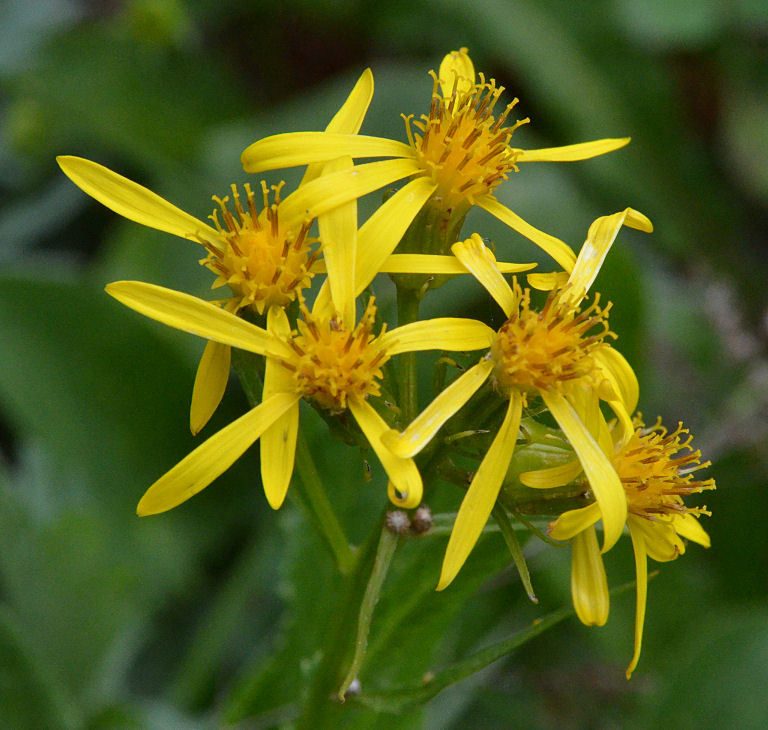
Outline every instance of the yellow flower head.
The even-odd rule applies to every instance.
[[[624,489],[627,503],[627,523],[634,550],[637,581],[636,615],[634,656],[627,670],[628,678],[637,666],[640,655],[647,597],[647,556],[662,562],[673,560],[685,551],[683,537],[709,548],[709,537],[699,524],[698,517],[711,514],[703,507],[687,506],[683,500],[684,496],[716,488],[714,479],[694,480],[694,472],[709,466],[709,462],[701,463],[701,452],[691,448],[691,434],[681,424],[670,433],[659,422],[647,429],[638,415],[634,420],[635,429],[629,439],[620,440],[617,424],[612,431],[614,450],[609,456]],[[573,556],[571,578],[572,596],[577,615],[587,625],[603,625],[608,618],[609,606],[607,579],[595,536],[594,524],[601,518],[601,508],[595,503],[584,508],[563,513],[551,526],[550,534],[557,539],[572,539]]]
[[[589,354],[608,337],[617,337],[610,331],[607,320],[611,304],[603,308],[599,307],[599,294],[595,295],[593,302],[581,312],[561,296],[562,290],[550,293],[540,312],[530,307],[530,289],[522,290],[515,279],[513,290],[518,303],[516,309],[498,331],[491,349],[491,356],[494,362],[494,381],[504,391],[515,388],[525,391],[562,390],[585,380],[596,386],[600,380],[594,358]]]
[[[437,186],[434,195],[440,198],[443,208],[450,209],[462,205],[473,205],[476,198],[487,194],[508,177],[509,172],[517,169],[515,161],[520,151],[510,149],[509,142],[515,129],[529,121],[525,119],[504,127],[507,116],[519,100],[515,99],[497,117],[492,114],[504,88],[491,79],[488,83],[481,73],[479,83],[475,83],[474,68],[465,48],[446,56],[441,65],[439,75],[432,71],[433,89],[429,115],[422,115],[421,120],[412,122],[412,116],[405,116],[407,137],[414,149],[419,164]]]
[[[279,213],[281,184],[273,187],[274,202],[270,204],[268,186],[262,181],[262,212],[257,211],[254,194],[249,184],[245,184],[246,206],[242,205],[237,187],[231,185],[235,215],[228,208],[229,196],[213,198],[220,208],[210,216],[219,234],[221,245],[217,246],[206,240],[201,241],[210,254],[200,262],[218,275],[213,288],[228,284],[234,295],[234,310],[249,306],[261,314],[271,305],[285,306],[294,301],[303,288],[309,286],[312,275],[311,268],[319,252],[310,248],[316,240],[307,236],[312,220],[297,220],[285,221]]]
[[[336,318],[329,319],[314,317],[302,303],[302,318],[297,321],[299,332],[289,342],[294,355],[282,361],[283,366],[293,373],[298,393],[332,412],[341,412],[347,408],[348,398],[364,399],[368,396],[378,396],[380,392],[379,380],[382,376],[381,367],[389,358],[381,340],[386,324],[377,338],[372,335],[376,308],[372,297],[357,327],[349,328]]]

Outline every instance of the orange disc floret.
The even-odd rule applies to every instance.
[[[382,376],[381,367],[389,358],[377,341],[385,329],[385,324],[378,338],[372,334],[376,310],[372,297],[359,323],[352,329],[347,328],[335,318],[329,320],[313,317],[302,303],[302,317],[297,323],[299,332],[288,342],[295,356],[281,363],[294,374],[298,392],[322,407],[333,412],[341,412],[347,408],[347,401],[351,396],[361,400],[370,395],[377,396],[380,392],[379,380]]]
[[[249,184],[245,184],[246,208],[242,205],[237,187],[232,185],[234,215],[228,208],[229,196],[213,198],[220,208],[210,216],[221,237],[221,249],[206,242],[210,254],[200,262],[218,275],[213,288],[228,284],[233,291],[237,309],[249,306],[261,314],[271,305],[285,306],[296,299],[303,288],[309,286],[312,275],[310,269],[319,252],[311,247],[317,240],[308,237],[311,221],[287,225],[280,219],[279,210],[281,185],[272,186],[275,201],[270,204],[268,186],[262,180],[263,207],[261,213],[257,211],[254,194]]]
[[[479,83],[470,84],[456,75],[450,95],[443,93],[437,74],[430,72],[434,82],[429,115],[422,115],[421,121],[412,121],[412,116],[404,117],[408,137],[425,172],[438,186],[435,195],[443,198],[445,208],[452,208],[464,202],[472,205],[477,197],[487,194],[508,177],[509,172],[517,169],[515,162],[519,152],[510,148],[509,143],[515,129],[530,120],[524,118],[505,128],[504,122],[518,100],[514,99],[497,118],[492,112],[504,89],[492,80],[487,82],[481,73]]]
[[[658,422],[647,429],[640,419],[635,418],[636,430],[626,444],[615,455],[612,460],[627,494],[628,510],[632,514],[652,520],[687,513],[698,517],[703,514],[710,514],[705,507],[688,507],[683,502],[683,496],[715,488],[714,479],[695,480],[692,473],[710,466],[709,462],[701,463],[701,451],[692,449],[689,431],[680,422],[674,432],[669,432]]]
[[[607,337],[617,337],[610,331],[607,320],[611,304],[603,308],[599,307],[599,295],[595,295],[593,303],[581,312],[569,303],[561,300],[562,290],[550,293],[541,312],[530,308],[530,289],[522,290],[516,280],[513,287],[518,303],[518,308],[498,331],[491,349],[491,356],[495,362],[494,377],[496,384],[503,389],[538,390],[560,389],[577,381],[593,377],[596,365],[589,353]]]

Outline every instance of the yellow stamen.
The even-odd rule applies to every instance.
[[[510,148],[509,143],[513,132],[529,119],[520,120],[508,127],[502,126],[507,116],[519,100],[514,99],[497,118],[491,114],[504,89],[491,79],[488,83],[480,73],[480,83],[470,84],[466,78],[461,86],[457,75],[449,95],[445,97],[437,74],[430,72],[434,82],[429,115],[422,115],[421,121],[413,121],[412,116],[404,116],[408,138],[424,171],[438,186],[435,195],[442,198],[445,208],[452,208],[462,203],[472,205],[477,197],[487,194],[508,176],[509,171],[518,171],[515,163],[520,151]]]
[[[296,299],[303,288],[309,286],[312,275],[310,269],[319,252],[311,247],[317,241],[307,236],[312,221],[286,225],[279,217],[280,191],[283,184],[272,186],[274,201],[270,204],[270,189],[262,182],[263,207],[260,215],[256,207],[254,194],[249,184],[245,185],[247,209],[243,206],[236,185],[231,185],[234,213],[228,209],[229,196],[213,198],[220,208],[210,216],[221,238],[221,247],[205,243],[210,255],[200,262],[218,275],[213,287],[229,285],[233,292],[237,310],[249,305],[261,314],[271,305],[285,306]]]
[[[289,342],[297,356],[282,363],[294,376],[298,393],[333,412],[346,410],[348,399],[352,397],[362,400],[369,395],[376,396],[380,394],[379,380],[382,376],[381,368],[389,358],[377,341],[386,328],[385,324],[378,337],[372,335],[376,310],[372,297],[360,321],[354,329],[345,328],[344,323],[334,318],[329,320],[314,318],[302,303],[302,319],[298,320],[299,332]]]
[[[560,300],[561,290],[550,294],[542,310],[538,312],[530,308],[530,289],[522,290],[516,280],[513,287],[518,306],[498,332],[491,349],[491,356],[495,362],[494,377],[496,384],[503,389],[540,390],[560,389],[578,380],[594,377],[595,364],[589,353],[607,337],[616,337],[609,329],[607,319],[611,304],[603,308],[599,307],[599,295],[596,295],[591,305],[580,313],[569,304]],[[595,334],[586,336],[593,328],[599,328]]]

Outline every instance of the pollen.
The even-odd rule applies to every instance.
[[[310,269],[319,252],[311,247],[317,240],[308,237],[311,221],[288,225],[280,219],[279,210],[281,185],[272,186],[273,198],[272,204],[266,183],[261,181],[263,205],[261,212],[257,211],[254,194],[249,184],[244,185],[246,198],[244,207],[236,186],[231,185],[234,213],[229,209],[230,197],[213,197],[218,206],[210,217],[220,234],[220,247],[206,243],[209,255],[199,262],[218,275],[212,288],[229,285],[236,301],[236,309],[250,306],[261,314],[271,305],[285,306],[296,299],[303,288],[309,286],[312,275]]]
[[[674,432],[669,432],[658,422],[647,429],[639,418],[635,418],[636,429],[629,441],[614,456],[613,463],[625,489],[630,513],[652,520],[657,520],[677,514],[710,515],[706,508],[684,506],[683,496],[716,488],[713,479],[694,480],[694,472],[709,466],[709,462],[701,463],[701,452],[692,448],[690,433],[680,422]]]
[[[531,308],[530,289],[523,290],[515,280],[513,288],[518,304],[518,309],[497,332],[490,354],[495,363],[494,380],[501,389],[536,390],[563,389],[576,382],[596,378],[591,351],[607,337],[617,337],[610,331],[607,320],[611,304],[603,308],[599,307],[599,294],[589,306],[581,312],[562,299],[563,290],[550,293],[541,311]]]
[[[298,392],[308,399],[313,400],[321,407],[335,413],[345,410],[350,396],[361,400],[369,396],[378,396],[380,392],[379,380],[382,376],[381,368],[389,358],[377,341],[385,329],[386,324],[377,338],[372,333],[375,321],[376,307],[372,297],[359,323],[352,329],[345,327],[336,317],[328,320],[313,317],[302,303],[302,318],[297,321],[298,333],[288,342],[294,353],[294,358],[282,362],[294,375]]]
[[[508,177],[509,172],[518,169],[515,163],[519,152],[508,146],[514,130],[530,120],[526,119],[504,126],[507,117],[518,101],[514,99],[499,116],[493,116],[493,110],[504,90],[502,86],[497,86],[492,78],[488,83],[481,73],[479,83],[475,84],[456,74],[450,95],[445,95],[437,75],[432,70],[433,89],[429,114],[423,116],[417,121],[411,116],[404,116],[408,138],[424,171],[439,187],[434,195],[442,197],[445,208],[474,205],[476,198],[490,192]]]

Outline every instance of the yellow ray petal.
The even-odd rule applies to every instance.
[[[338,206],[318,217],[318,224],[323,253],[326,263],[332,300],[335,308],[347,326],[353,326],[355,318],[355,264],[357,245],[357,201],[353,200]],[[351,170],[353,166],[352,157],[341,157],[325,165],[322,175],[329,175],[335,172]]]
[[[393,254],[386,258],[379,268],[379,272],[392,273],[407,273],[453,275],[467,274],[467,269],[455,256],[430,254]],[[526,263],[496,262],[496,266],[501,273],[516,273],[528,271],[536,267],[536,263]]]
[[[636,575],[636,608],[634,650],[632,659],[626,671],[626,678],[630,678],[639,661],[641,650],[647,599],[647,586],[648,582],[647,569],[647,561],[644,541],[642,535],[630,527],[630,535],[632,540],[635,559]]]
[[[590,226],[587,237],[579,253],[576,263],[568,281],[570,287],[562,293],[563,301],[569,301],[575,306],[581,301],[588,291],[598,274],[606,256],[621,228],[625,224],[648,232],[652,231],[652,224],[644,215],[630,208],[612,215],[599,217]]]
[[[614,151],[623,147],[629,143],[631,138],[608,138],[589,142],[551,148],[545,148],[534,150],[521,150],[515,162],[551,161],[560,162],[581,161]]]
[[[469,91],[475,83],[475,73],[474,66],[468,54],[468,49],[463,47],[458,51],[452,51],[444,57],[439,68],[438,76],[443,98],[449,99],[455,88],[460,94]]]
[[[489,348],[495,335],[494,331],[482,322],[466,318],[449,318],[445,317],[413,322],[386,332],[381,336],[380,343],[389,355],[429,350],[468,351]]]
[[[265,429],[261,437],[261,469],[262,481],[266,497],[271,507],[278,510],[285,498],[293,472],[296,444],[299,422],[299,404],[298,400],[271,425]],[[292,373],[276,360],[269,357],[266,361],[262,400],[266,401],[273,395],[281,393],[295,393],[296,387]],[[267,330],[276,338],[287,339],[290,335],[291,328],[287,317],[283,309],[277,306],[271,306],[268,312]]]
[[[373,95],[374,87],[373,75],[370,69],[366,69],[361,76],[345,101],[326,127],[325,132],[347,134],[357,134],[361,126],[370,104]],[[306,184],[319,176],[323,168],[323,163],[314,163],[306,169],[301,185]]]
[[[517,439],[522,409],[522,400],[519,394],[513,392],[501,427],[474,476],[458,512],[447,546],[437,590],[442,590],[450,584],[460,570],[478,539],[490,515],[514,451]]]
[[[198,367],[194,384],[190,412],[190,426],[192,434],[196,435],[207,423],[217,408],[224,394],[229,377],[230,369],[231,350],[229,346],[217,342],[209,341],[206,345]]]
[[[410,181],[376,210],[358,231],[358,250],[356,264],[356,295],[365,289],[373,278],[381,269],[382,264],[395,249],[410,224],[437,187],[429,178],[421,176]]]
[[[462,242],[457,242],[452,245],[451,250],[456,257],[489,293],[499,305],[508,318],[517,307],[517,300],[511,288],[500,272],[493,254],[485,245],[479,235],[475,233],[468,239]]]
[[[653,522],[644,518],[630,515],[628,521],[630,531],[642,536],[646,552],[650,557],[658,562],[670,562],[685,552],[685,545],[675,530],[672,521],[657,521]]]
[[[567,485],[572,481],[582,472],[582,468],[581,464],[577,459],[558,466],[532,471],[523,472],[519,476],[519,480],[525,487],[545,489],[559,487]]]
[[[625,491],[611,463],[596,441],[585,427],[577,413],[565,397],[554,391],[540,391],[543,400],[563,431],[579,457],[597,503],[600,507],[604,530],[603,552],[608,550],[619,540],[627,518],[627,503]]]
[[[267,427],[277,419],[298,400],[299,396],[289,393],[281,393],[275,395],[209,438],[152,485],[143,496],[137,507],[137,515],[144,516],[164,512],[182,503],[202,490],[227,469],[255,442]]]
[[[261,139],[247,147],[241,156],[241,162],[245,171],[251,173],[291,167],[319,162],[327,162],[343,155],[347,155],[354,158],[363,157],[386,157],[415,158],[415,152],[409,145],[389,139],[353,134],[344,134],[324,132],[296,132],[274,135]]]
[[[413,460],[396,457],[381,441],[381,436],[388,429],[387,425],[370,404],[365,401],[352,396],[348,401],[349,408],[357,422],[383,466],[395,490],[389,494],[394,504],[408,509],[417,507],[421,501],[423,490],[421,477]]]
[[[120,215],[143,225],[199,242],[206,240],[220,246],[219,236],[216,231],[208,225],[183,211],[148,189],[94,162],[74,156],[58,156],[57,161],[63,171],[76,185],[93,198]]]
[[[315,218],[339,206],[415,173],[419,172],[419,167],[410,159],[396,159],[369,163],[323,175],[298,189],[280,203],[280,217],[288,224],[298,221]]]
[[[705,547],[710,547],[711,543],[710,537],[702,527],[698,519],[693,514],[682,514],[680,515],[675,515],[673,519],[673,524],[674,528],[680,535],[686,539],[691,540]]]
[[[264,330],[210,303],[187,294],[143,282],[122,281],[109,284],[104,288],[108,293],[123,304],[146,316],[172,327],[218,342],[262,355],[270,354],[279,357],[290,356],[291,350]]]
[[[566,512],[559,516],[550,526],[548,533],[553,539],[560,540],[568,540],[572,538],[577,534],[593,526],[600,520],[601,516],[599,505],[595,502],[585,507]]]
[[[639,384],[635,373],[625,358],[619,351],[607,345],[594,348],[591,354],[603,378],[607,379],[615,390],[629,413],[634,413],[637,407],[639,396]]]
[[[563,271],[558,272],[534,273],[527,275],[527,279],[530,286],[535,289],[542,291],[550,291],[556,288],[562,288],[568,280],[569,274]]]
[[[570,273],[575,263],[576,257],[571,248],[565,243],[559,239],[535,228],[509,209],[491,197],[487,196],[477,200],[477,205],[493,215],[501,221],[530,240],[541,248],[547,253],[565,270]]]
[[[606,623],[609,613],[609,595],[606,575],[594,527],[590,527],[574,536],[572,546],[571,589],[574,607],[579,620],[586,625],[602,626]]]
[[[492,361],[484,359],[464,373],[439,394],[425,410],[420,413],[402,433],[392,430],[385,433],[382,438],[385,445],[396,455],[404,458],[415,456],[427,445],[446,421],[464,405],[486,380],[493,368]]]

